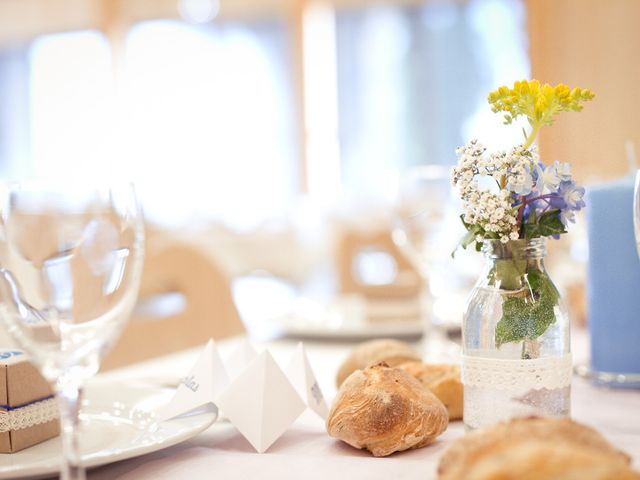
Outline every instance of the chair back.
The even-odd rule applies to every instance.
[[[146,242],[146,251],[138,304],[130,320],[118,342],[102,363],[102,371],[203,344],[210,338],[220,339],[245,333],[245,329],[233,300],[229,278],[219,266],[214,258],[197,245],[173,239],[165,234],[149,230]]]

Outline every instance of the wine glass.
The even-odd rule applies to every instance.
[[[397,202],[396,219],[393,237],[396,244],[401,248],[424,277],[428,278],[432,272],[434,263],[438,256],[437,245],[438,236],[442,227],[446,208],[450,195],[450,176],[447,167],[436,165],[430,165],[411,168],[400,179]]]
[[[78,181],[28,181],[0,185],[0,319],[13,339],[25,350],[55,391],[59,402],[63,452],[62,479],[75,480],[86,478],[80,460],[78,432],[82,387],[85,381],[97,372],[101,358],[114,343],[123,329],[137,298],[143,259],[143,222],[140,206],[132,185],[91,186]]]
[[[462,311],[460,307],[465,301],[451,301],[451,295],[457,293],[456,282],[460,281],[451,264],[450,252],[456,244],[457,229],[450,229],[451,195],[450,172],[448,167],[437,165],[413,167],[400,178],[393,235],[394,242],[401,248],[421,275],[427,286],[423,296],[423,306],[425,329],[425,344],[426,355],[454,357],[459,353],[459,347],[448,340],[445,334],[447,329],[460,326]]]

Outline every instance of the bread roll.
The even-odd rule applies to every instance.
[[[413,360],[420,360],[419,354],[407,343],[391,339],[379,339],[365,342],[357,346],[345,360],[338,372],[336,381],[338,388],[350,374],[356,370],[360,370],[377,363],[384,362],[393,367],[405,362]]]
[[[440,480],[534,479],[538,480],[565,479],[593,480],[639,478],[629,467],[629,457],[611,446],[597,431],[568,419],[550,418],[525,418],[516,419],[472,432],[458,439],[442,456],[438,469]]]
[[[340,439],[357,448],[369,450],[374,456],[385,456],[397,451],[422,447],[434,441],[436,437],[446,430],[448,423],[448,416],[444,405],[422,384],[403,370],[381,363],[352,373],[341,386],[327,418],[327,430],[330,435]]]
[[[462,419],[463,411],[463,386],[461,382],[460,366],[451,364],[428,364],[414,361],[401,364],[398,366],[420,381],[426,386],[440,399],[447,409],[449,416],[449,420],[457,420]]]
[[[640,475],[632,471],[628,464],[618,457],[614,457],[591,447],[577,447],[571,443],[554,442],[538,440],[523,440],[514,445],[510,440],[503,440],[494,445],[487,454],[478,457],[461,478],[469,480],[639,480]]]

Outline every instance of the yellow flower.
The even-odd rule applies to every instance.
[[[554,87],[548,84],[541,85],[537,80],[515,81],[513,88],[502,86],[489,94],[488,100],[492,107],[492,112],[504,112],[505,124],[509,124],[519,116],[526,116],[533,129],[526,141],[524,147],[528,148],[533,141],[537,132],[542,125],[551,125],[558,113],[565,111],[581,111],[583,107],[582,103],[593,99],[595,95],[588,89],[582,89],[578,87],[571,89],[566,85],[560,83]]]

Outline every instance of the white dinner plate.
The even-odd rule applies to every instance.
[[[308,285],[302,290],[291,283],[271,275],[250,275],[234,279],[233,288],[235,302],[253,337],[271,338],[275,336],[284,336],[295,338],[325,340],[362,340],[383,337],[390,337],[415,340],[423,335],[424,325],[420,320],[421,306],[417,299],[406,301],[390,299],[375,301],[356,294],[334,294],[332,288],[326,288],[327,280],[320,280],[316,286]]]
[[[353,295],[343,295],[326,304],[309,300],[299,299],[293,311],[282,317],[280,326],[284,335],[294,337],[316,339],[345,339],[361,340],[380,337],[390,337],[410,339],[416,339],[423,334],[424,326],[417,316],[419,312],[415,303],[390,302],[367,302],[361,297]]]
[[[325,340],[364,340],[376,338],[388,338],[415,339],[419,337],[423,334],[423,328],[420,323],[413,321],[402,321],[354,324],[342,324],[337,326],[307,322],[305,319],[294,319],[288,318],[282,328],[284,336],[295,338]]]
[[[83,425],[81,444],[83,464],[88,468],[94,467],[156,451],[179,443],[200,433],[212,424],[218,418],[214,407],[197,411],[190,415],[159,423],[155,419],[154,410],[168,401],[175,392],[175,387],[152,385],[144,383],[98,381],[89,385],[85,391],[85,399],[83,403],[81,418]],[[54,475],[58,472],[61,459],[61,449],[60,438],[58,437],[12,454],[0,454],[0,479],[13,479]]]

